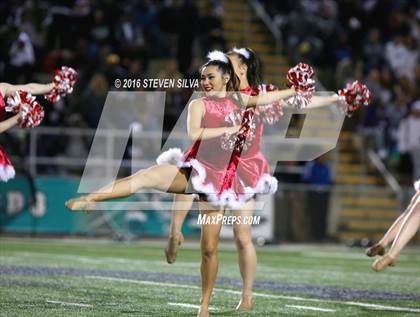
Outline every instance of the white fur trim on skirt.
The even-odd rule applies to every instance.
[[[0,166],[0,181],[6,182],[11,179],[15,177],[15,170],[13,166],[11,165],[2,165],[4,166]]]
[[[197,173],[197,175],[191,177],[191,181],[194,188],[197,192],[204,194],[209,202],[216,206],[225,206],[232,209],[239,209],[250,199],[256,194],[271,194],[277,191],[278,184],[277,179],[268,174],[263,174],[258,181],[256,187],[244,187],[244,193],[239,194],[235,193],[233,189],[226,190],[219,195],[211,183],[205,185],[204,183],[206,178],[206,170],[198,160],[194,159],[185,162],[183,152],[178,148],[170,148],[170,149],[160,154],[156,160],[158,165],[166,164],[175,165],[178,167],[192,167]]]
[[[207,200],[212,204],[216,206],[225,206],[232,209],[239,209],[250,199],[256,194],[271,194],[276,192],[278,184],[277,179],[268,174],[263,174],[258,181],[256,187],[244,187],[244,193],[235,193],[233,189],[226,190],[219,195],[211,183],[205,185],[204,182],[206,178],[206,171],[200,162],[193,158],[190,162],[192,167],[197,173],[197,175],[191,177],[191,181],[195,190],[206,195]]]
[[[416,182],[415,180],[414,187],[416,191],[420,191],[420,180],[419,178]]]

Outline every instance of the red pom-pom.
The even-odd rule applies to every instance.
[[[27,92],[22,90],[18,90],[20,91],[17,91],[12,95],[7,98],[7,104],[5,108],[6,112],[9,112],[18,113],[22,105],[26,104],[30,104],[34,102],[36,102],[34,96]]]
[[[289,82],[289,86],[293,87],[296,91],[296,94],[286,99],[285,102],[297,108],[306,108],[310,102],[312,95],[312,93],[315,89],[315,82],[312,77],[314,76],[314,71],[312,67],[307,64],[303,63],[299,63],[288,71],[287,78]]]
[[[77,79],[77,72],[73,68],[62,66],[61,69],[56,70],[53,80],[54,88],[50,92],[45,95],[45,98],[52,103],[56,102],[66,95],[72,93],[75,84]]]
[[[255,119],[256,123],[265,123],[271,125],[272,125],[278,121],[283,114],[283,111],[282,106],[280,103],[276,102],[276,103],[260,106],[259,105],[256,109]]]
[[[8,97],[7,101],[7,105],[5,108],[7,112],[20,113],[18,121],[20,128],[31,128],[36,126],[40,124],[44,117],[44,112],[42,106],[36,101],[34,96],[27,92],[22,90],[18,90],[13,95]]]
[[[294,87],[298,92],[313,92],[315,89],[315,82],[312,77],[314,76],[314,71],[312,67],[307,64],[303,63],[298,63],[296,66],[290,69],[287,74],[287,78],[289,82],[290,86]]]
[[[352,83],[347,83],[346,88],[338,90],[338,95],[342,98],[345,103],[345,107],[344,111],[347,116],[351,116],[359,107],[364,106],[368,106],[371,102],[371,94],[368,88],[363,84],[356,80]]]
[[[42,121],[44,117],[44,111],[42,107],[37,101],[34,102],[30,104],[26,104],[22,105],[20,112],[20,116],[18,122],[20,127],[23,128],[32,128],[38,126]]]

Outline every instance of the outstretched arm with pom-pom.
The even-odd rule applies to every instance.
[[[9,96],[15,93],[16,91],[23,90],[31,94],[36,95],[44,94],[48,93],[53,89],[54,85],[53,83],[45,84],[31,83],[23,85],[14,85],[7,83],[0,83],[0,91],[4,98],[5,97]]]

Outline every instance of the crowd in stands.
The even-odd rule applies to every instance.
[[[200,61],[193,57],[203,55],[210,47],[215,48],[226,49],[226,42],[223,36],[220,16],[222,12],[221,1],[209,1],[205,15],[201,17],[195,0],[170,1],[166,0],[126,0],[122,1],[104,0],[21,0],[21,1],[0,1],[0,40],[2,44],[0,51],[0,81],[12,83],[47,82],[51,80],[55,68],[62,65],[70,66],[78,70],[78,82],[73,94],[51,107],[46,100],[42,100],[46,113],[42,126],[96,128],[98,124],[108,91],[115,90],[114,79],[173,78],[196,78]],[[190,91],[171,91],[167,99],[165,129],[169,129],[185,106],[190,96]],[[68,139],[64,137],[45,137],[38,147],[38,154],[44,156],[68,155]],[[3,143],[15,143],[19,140],[10,140],[16,136],[2,136]],[[90,147],[88,141],[84,149]]]
[[[271,0],[260,0],[278,28],[282,31],[284,49],[292,63],[305,60],[315,66],[319,77],[326,87],[337,89],[347,82],[357,79],[366,83],[373,95],[373,104],[358,116],[357,125],[369,144],[390,167],[394,167],[402,174],[410,175],[409,180],[420,178],[420,89],[420,65],[419,61],[420,25],[420,2],[416,0],[370,0],[366,1],[360,0],[335,1],[331,0],[310,1],[306,0],[297,1],[291,0],[279,1]]]

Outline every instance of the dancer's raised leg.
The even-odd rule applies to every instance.
[[[93,210],[96,202],[117,198],[127,197],[141,189],[149,188],[171,193],[184,193],[188,183],[188,172],[173,165],[156,165],[149,168],[141,170],[130,176],[118,180],[88,195],[66,201],[66,207],[72,210]]]

